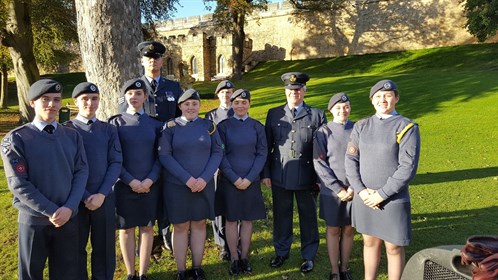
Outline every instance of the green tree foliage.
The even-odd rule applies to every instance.
[[[246,22],[246,17],[251,14],[256,10],[264,10],[267,8],[268,0],[204,0],[205,4],[209,9],[209,2],[216,2],[216,8],[214,9],[213,18],[222,29],[228,34],[233,34],[233,67],[234,79],[239,80],[242,75],[244,46],[245,36],[244,25]]]
[[[470,33],[474,36],[481,42],[485,41],[488,38],[495,35],[498,29],[498,0],[465,0],[465,6],[464,10],[467,18],[466,26]]]

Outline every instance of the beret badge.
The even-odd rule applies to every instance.
[[[386,90],[390,90],[392,87],[391,83],[387,82],[385,84],[384,82],[383,88]]]
[[[344,102],[348,101],[348,99],[346,95],[342,95],[341,98],[342,101]]]
[[[62,87],[61,86],[60,84],[57,84],[55,87],[56,90],[59,91],[60,91]]]
[[[142,86],[141,82],[136,82],[135,85],[138,89],[139,88]]]
[[[92,92],[96,92],[97,90],[97,89],[93,84],[92,86],[91,84],[90,89]]]

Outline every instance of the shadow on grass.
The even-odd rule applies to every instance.
[[[411,186],[418,185],[439,183],[457,181],[476,179],[485,178],[494,176],[498,176],[498,167],[488,167],[482,168],[469,169],[450,171],[440,172],[434,173],[428,172],[424,174],[417,174],[414,179],[410,184]]]

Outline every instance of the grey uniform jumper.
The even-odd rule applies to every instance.
[[[263,198],[260,186],[260,174],[266,161],[267,155],[267,146],[264,126],[259,122],[249,117],[243,121],[232,117],[220,123],[218,127],[221,139],[225,146],[225,154],[221,164],[218,185],[216,192],[216,214],[224,216],[227,220],[232,221],[244,220],[249,221],[266,218],[266,212]],[[251,185],[245,190],[238,190],[233,183],[239,178],[245,178],[251,181]]]
[[[121,173],[122,157],[121,147],[116,127],[110,124],[97,120],[89,125],[78,119],[74,119],[63,124],[77,130],[83,138],[89,169],[89,177],[87,182],[86,189],[79,207],[78,219],[79,223],[79,274],[82,279],[88,279],[87,264],[87,253],[86,249],[89,238],[91,234],[91,238],[92,252],[91,257],[91,279],[113,279],[116,265],[115,248],[115,200],[112,188]],[[103,204],[97,209],[93,211],[86,208],[84,202],[89,196],[98,193],[102,194],[106,197]]]
[[[13,205],[19,210],[18,271],[18,279],[43,279],[43,271],[47,258],[49,259],[49,279],[77,279],[78,257],[78,229],[76,216],[78,212],[78,206],[84,192],[88,174],[88,166],[82,139],[76,130],[59,125],[52,134],[40,130],[30,123],[13,130],[7,134],[2,142],[2,157],[9,190],[14,194]],[[62,226],[57,228],[48,220],[59,208],[64,206],[72,210],[72,216],[68,222]]]
[[[156,217],[158,199],[159,187],[155,182],[151,187],[149,193],[135,193],[128,184],[134,179],[141,181],[148,178],[156,182],[160,173],[160,165],[157,155],[157,141],[162,123],[146,114],[138,116],[127,113],[123,113],[110,118],[109,123],[117,127],[118,132],[123,155],[123,163],[120,176],[114,187],[116,202],[117,227],[120,229],[126,229],[138,226],[152,226]]]
[[[266,118],[265,129],[269,151],[267,161],[263,173],[263,178],[270,178],[272,185],[272,193],[274,220],[273,240],[276,254],[282,257],[288,257],[292,242],[293,219],[293,203],[295,195],[297,201],[300,224],[301,248],[302,257],[307,260],[313,260],[318,249],[319,240],[315,197],[313,193],[313,186],[318,182],[313,165],[313,139],[315,130],[327,122],[325,113],[317,108],[313,108],[304,103],[300,111],[294,117],[287,104],[270,109]]]
[[[169,219],[172,224],[179,224],[188,221],[197,221],[214,218],[214,203],[215,193],[213,177],[223,157],[223,147],[214,123],[203,118],[198,118],[193,121],[187,121],[179,117],[165,125],[159,143],[159,158],[163,167],[164,189],[164,199]],[[193,192],[185,185],[190,177],[201,178],[207,182],[206,188],[199,192]]]
[[[340,191],[349,187],[349,184],[346,177],[345,164],[345,155],[347,146],[354,123],[348,120],[345,124],[340,124],[332,121],[317,130],[314,141],[314,166],[320,182],[320,218],[324,219],[327,225],[335,227],[349,225],[351,225],[351,201],[344,202],[340,200],[337,195]]]
[[[215,124],[219,124],[220,122],[233,116],[234,114],[233,109],[231,108],[228,109],[220,107],[218,107],[210,111],[205,114],[205,118],[210,120],[214,122]]]
[[[380,209],[376,210],[366,206],[357,194],[353,200],[353,212],[352,223],[358,232],[379,238],[400,246],[407,246],[411,240],[411,220],[410,199],[408,185],[409,181],[415,176],[419,160],[420,146],[420,139],[419,130],[416,124],[405,133],[399,144],[397,142],[397,135],[412,121],[400,115],[395,115],[385,119],[381,119],[375,115],[357,122],[354,127],[348,147],[345,162],[347,177],[356,194],[367,188],[376,190],[385,201],[380,204]]]

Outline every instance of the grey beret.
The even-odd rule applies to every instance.
[[[83,83],[79,83],[73,90],[72,94],[72,98],[75,98],[82,94],[87,93],[94,93],[99,94],[99,90],[97,86],[95,84],[88,82],[81,82]]]
[[[121,88],[121,95],[124,96],[126,92],[126,91],[136,89],[143,89],[145,93],[147,93],[146,86],[145,82],[141,79],[137,78],[126,81]]]
[[[180,104],[190,99],[191,100],[200,100],[200,94],[194,89],[188,89],[180,96],[178,100],[178,104]]]
[[[239,98],[243,99],[250,100],[250,92],[248,90],[244,89],[237,89],[232,95],[230,99],[231,103],[232,102],[236,99]]]
[[[62,85],[58,82],[52,79],[41,79],[32,84],[29,90],[28,95],[29,100],[32,101],[37,99],[44,94],[49,93],[62,93]]]
[[[224,80],[220,82],[217,87],[215,93],[216,94],[223,89],[230,89],[235,87],[233,83],[231,81],[227,80]]]
[[[389,80],[382,80],[378,82],[371,88],[369,97],[371,98],[375,93],[381,90],[386,91],[393,91],[397,92],[397,86],[393,81]]]
[[[347,94],[343,92],[341,92],[332,96],[329,101],[328,106],[328,110],[332,110],[331,109],[335,104],[340,103],[344,103],[350,100]]]

